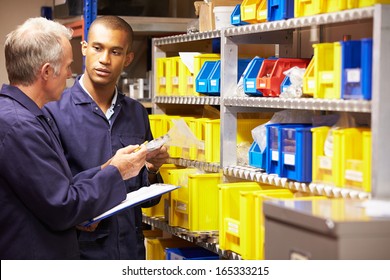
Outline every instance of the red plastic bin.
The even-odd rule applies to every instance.
[[[257,89],[263,93],[263,96],[269,96],[276,97],[280,95],[280,86],[285,76],[283,72],[295,66],[302,68],[306,68],[311,60],[308,59],[282,58],[275,60],[270,60],[268,59],[264,60],[262,65],[259,71],[256,81],[256,85]]]

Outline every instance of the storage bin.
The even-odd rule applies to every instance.
[[[323,13],[327,13],[341,11],[347,9],[347,0],[328,0],[324,1],[321,1],[323,6]]]
[[[171,93],[172,88],[171,71],[171,59],[169,58],[163,57],[165,58],[157,58],[156,63],[157,61],[157,70],[156,85],[157,95],[163,96],[170,95]]]
[[[282,129],[286,129],[290,128],[292,129],[309,126],[305,124],[267,124],[266,127],[267,147],[266,152],[267,150],[266,163],[266,172],[269,174],[277,174],[278,176],[282,176],[283,160],[283,146],[285,146],[282,141],[282,137],[283,133]]]
[[[341,90],[341,97],[344,99],[362,99],[369,100],[371,99],[372,81],[372,39],[361,39],[363,40],[347,41],[341,42],[342,54],[341,69],[342,67]]]
[[[171,247],[177,248],[178,247],[189,247],[194,246],[194,244],[183,239],[178,237],[172,236],[174,237],[168,238],[163,238],[165,237],[159,238],[145,238],[146,256],[146,260],[166,260],[166,256],[165,249]]]
[[[390,4],[390,0],[347,0],[347,3],[348,9],[358,8],[372,6],[376,4]]]
[[[167,221],[169,215],[167,209],[169,205],[170,195],[169,193],[166,193],[161,196],[160,202],[156,205],[148,208],[142,208],[142,213],[149,217],[165,217]],[[184,167],[177,166],[173,164],[164,164],[160,167],[159,171],[164,183],[168,183],[169,182],[168,171],[172,169],[183,169]]]
[[[280,93],[287,92],[288,87],[291,85],[291,81],[289,77],[287,76],[285,76],[280,86]]]
[[[294,0],[268,0],[267,3],[267,21],[271,21],[287,19],[295,17],[294,16]]]
[[[185,173],[178,170],[172,170],[171,172],[179,173],[183,176],[181,182],[179,182],[180,188],[172,192],[171,193],[171,206],[170,225],[184,228],[190,231],[214,231],[218,230],[218,184],[221,183],[222,175],[221,173],[212,173],[202,174],[197,171],[192,171]]]
[[[241,18],[241,4],[237,4],[239,5],[236,5],[231,15],[231,24],[237,26],[244,25],[248,24],[248,22],[242,21]]]
[[[150,127],[151,131],[154,138],[157,138],[162,136],[168,132],[166,119],[167,115],[163,114],[149,114],[148,119],[149,117]]]
[[[167,260],[217,260],[219,259],[219,255],[201,247],[187,247],[189,248],[183,247],[185,248],[167,248],[165,249],[166,257]]]
[[[269,190],[263,190],[252,192],[240,192],[240,198],[241,204],[244,206],[241,211],[242,218],[241,222],[242,234],[242,244],[241,242],[242,252],[241,256],[245,259],[264,259],[264,223],[263,212],[262,210],[264,197],[276,199],[293,198],[294,192],[287,189],[271,189]]]
[[[208,53],[204,53],[206,54],[201,54],[194,56],[194,68],[193,77],[197,77],[203,65],[206,61],[215,61],[220,60],[220,54]],[[200,94],[196,91],[196,87],[194,85],[194,95],[198,96]]]
[[[196,91],[200,93],[208,93],[208,86],[211,73],[213,69],[217,62],[218,61],[205,61],[197,76],[196,77],[195,81]]]
[[[266,148],[262,153],[259,146],[255,141],[251,144],[251,146],[249,150],[249,165],[255,167],[260,168],[265,170],[266,168],[266,164],[267,160],[266,155],[267,157],[267,153]]]
[[[265,0],[243,0],[242,4],[241,5],[241,19],[246,22],[252,23],[265,22],[267,19],[267,1]]]
[[[323,1],[315,0],[295,0],[294,3],[294,13],[295,17],[299,17],[308,16],[319,14],[324,12],[324,8],[323,10],[321,5]]]
[[[314,75],[315,83],[314,96],[315,98],[336,99],[341,99],[341,45],[339,41],[334,43],[327,43],[313,44],[314,50]]]
[[[263,96],[279,96],[280,92],[280,86],[285,76],[283,72],[295,66],[302,68],[306,68],[310,61],[311,60],[305,59],[280,58],[276,60],[268,59],[264,60],[257,77],[256,82],[257,89],[263,93]]]
[[[205,148],[205,158],[207,162],[220,162],[220,118],[215,120],[212,120],[206,121]],[[270,120],[267,119],[237,119],[237,144],[244,142],[252,143],[252,139],[251,130],[257,126],[266,122]],[[232,147],[235,151],[237,147]]]
[[[333,156],[329,156],[325,155],[324,150],[325,143],[330,127],[319,127],[315,128],[312,128],[313,146],[313,181],[333,185],[339,187],[345,187],[344,180],[346,165],[346,158],[352,158],[359,152],[359,148],[354,149],[354,145],[359,143],[359,129],[332,129],[331,132],[333,143],[331,147],[333,150]]]
[[[241,194],[245,192],[245,194],[259,191],[268,192],[275,192],[278,188],[274,186],[256,183],[257,182],[238,182],[236,183],[231,183],[219,184],[219,209],[220,213],[219,220],[219,245],[222,250],[230,250],[242,255],[244,249],[243,244],[245,237],[243,236],[244,232],[249,238],[247,242],[254,241],[253,225],[254,221],[252,218],[254,212],[258,210],[254,208],[254,202],[241,198]],[[247,226],[247,230],[243,228]]]
[[[315,60],[313,56],[308,66],[305,71],[303,78],[303,94],[313,96],[315,91],[315,85],[314,70],[314,66]]]
[[[254,58],[248,65],[248,69],[245,71],[248,71],[244,74],[243,81],[244,91],[246,95],[262,96],[262,94],[258,89],[257,91],[256,82],[257,76],[264,60],[264,58]]]
[[[285,128],[281,127],[281,145],[282,143],[281,152],[281,177],[285,177],[291,180],[308,183],[312,181],[312,138],[311,127],[287,127]]]
[[[171,58],[172,76],[171,78],[172,82],[171,81],[172,87],[172,95],[178,95],[183,96],[187,95],[187,92],[191,92],[191,95],[193,90],[189,91],[188,87],[192,88],[193,86],[193,81],[190,80],[193,79],[193,78],[191,73],[187,67],[183,62],[180,56],[176,56]]]
[[[353,146],[350,147],[351,151],[351,155],[346,156],[344,179],[344,184],[346,187],[358,189],[358,190],[367,192],[371,192],[371,164],[372,160],[371,147],[371,131],[367,129],[363,129],[351,128],[350,130],[354,130],[354,136],[350,141],[346,140],[347,141],[345,145],[349,145],[353,140]],[[349,136],[352,133],[344,133],[342,137],[344,138]]]

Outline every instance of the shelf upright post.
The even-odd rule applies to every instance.
[[[237,165],[237,156],[236,152],[237,148],[237,110],[232,107],[225,106],[223,101],[225,96],[226,97],[235,95],[235,90],[237,83],[238,50],[238,45],[229,38],[231,37],[225,36],[225,31],[223,28],[221,31],[221,94],[220,98],[221,110],[221,127],[220,131],[221,135],[221,156],[220,160],[222,168],[232,165]]]
[[[390,174],[388,166],[390,159],[390,146],[389,142],[390,134],[390,127],[387,122],[390,118],[390,111],[389,107],[390,101],[390,82],[388,75],[390,72],[390,52],[387,50],[390,45],[390,5],[375,5],[374,11],[373,44],[373,70],[372,79],[373,83],[372,94],[372,168],[372,198],[390,200]]]
[[[97,15],[97,1],[99,0],[85,0],[83,1],[84,5],[83,9],[84,25],[84,40],[87,40],[88,33],[91,23],[96,19]]]

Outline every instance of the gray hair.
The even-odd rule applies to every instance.
[[[50,63],[53,68],[56,75],[60,74],[59,73],[63,57],[63,53],[61,39],[63,37],[69,40],[72,38],[73,31],[67,28],[61,24],[41,17],[31,18],[27,20],[15,30],[10,33],[6,36],[5,47],[5,53],[6,67],[10,84],[15,85],[21,85],[28,86],[35,82],[38,74],[42,66],[46,63]]]

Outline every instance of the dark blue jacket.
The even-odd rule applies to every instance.
[[[147,110],[138,102],[119,93],[112,118],[111,127],[105,115],[89,95],[80,86],[78,77],[73,87],[64,91],[60,101],[48,103],[45,108],[51,117],[55,120],[60,132],[60,138],[68,161],[74,174],[105,162],[114,155],[117,150],[130,144],[141,144],[152,139]],[[138,206],[133,208],[129,208],[113,216],[102,220],[94,232],[80,232],[79,239],[82,258],[91,259],[145,259],[145,250],[142,229],[142,217],[141,208]],[[138,176],[126,181],[127,192],[149,185],[147,171],[143,168]],[[156,201],[150,203],[156,204]]]
[[[57,135],[53,132],[51,122],[33,101],[17,88],[12,86],[4,85],[0,93],[0,203],[1,207],[0,216],[0,259],[72,259],[79,258],[79,251],[75,226],[80,223],[98,215],[119,203],[126,197],[124,182],[117,168],[110,166],[102,170],[96,164],[93,169],[87,171],[74,178],[65,157]]]

